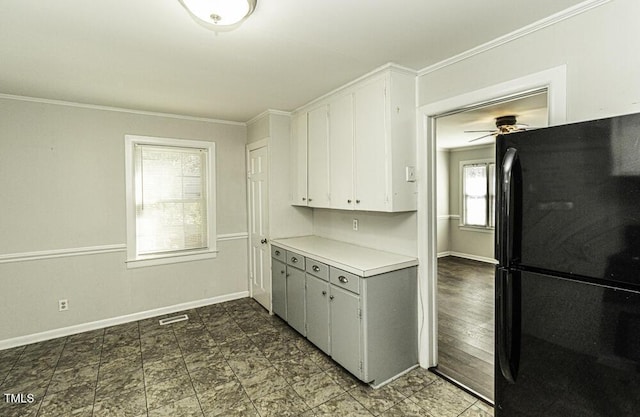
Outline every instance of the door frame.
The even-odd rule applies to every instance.
[[[253,267],[253,263],[251,255],[251,218],[250,214],[251,206],[250,181],[249,175],[250,173],[250,152],[264,147],[266,148],[267,158],[269,165],[267,176],[268,187],[270,186],[271,178],[271,169],[270,165],[271,159],[270,155],[269,136],[260,140],[246,144],[246,153],[245,164],[247,204],[247,229],[248,233],[247,246],[248,264],[247,277],[249,296],[253,299],[253,290],[251,274]],[[270,292],[269,306],[268,310],[270,314],[273,314],[272,293]],[[269,262],[268,271],[266,271],[270,278],[270,283],[272,279],[271,274],[271,257],[268,256]],[[270,248],[270,221],[267,233],[267,248]],[[267,196],[267,206],[269,206],[269,196]],[[269,212],[267,210],[267,216],[269,216]]]
[[[437,270],[437,184],[436,180],[437,162],[435,121],[440,115],[532,90],[546,88],[548,96],[549,125],[566,123],[566,64],[553,68],[421,106],[417,110],[417,163],[419,176],[418,187],[418,231],[417,236],[419,267],[418,272],[419,318],[419,363],[422,368],[436,367],[438,358]]]

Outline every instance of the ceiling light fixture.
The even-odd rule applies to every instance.
[[[230,30],[234,29],[240,25],[242,21],[252,14],[256,6],[257,0],[179,0],[180,2],[190,14],[199,23],[210,29],[217,31]]]

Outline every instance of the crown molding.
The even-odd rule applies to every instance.
[[[274,115],[285,116],[290,117],[292,114],[292,112],[285,111],[272,109],[268,109],[255,116],[245,123],[248,126],[253,124],[264,117],[268,115]]]
[[[416,77],[419,73],[416,70],[396,64],[392,62],[388,62],[353,80],[308,102],[301,106],[295,109],[292,113],[295,113],[307,108],[333,95],[349,88],[357,84],[386,70],[390,70],[402,73]]]
[[[223,124],[239,126],[246,126],[246,122],[240,122],[217,119],[158,112],[145,111],[123,108],[98,105],[59,100],[49,99],[34,97],[6,94],[0,93],[0,99],[4,99],[54,105],[106,111],[133,114],[148,116],[169,118],[194,121]]]
[[[451,57],[417,71],[417,76],[422,76],[436,71],[472,57],[518,39],[586,12],[590,10],[608,3],[613,0],[588,0],[564,10],[507,34]]]

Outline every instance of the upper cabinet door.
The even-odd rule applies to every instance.
[[[307,112],[301,112],[293,117],[292,123],[290,148],[291,152],[290,164],[291,169],[290,174],[291,195],[290,202],[293,205],[298,205],[307,206],[307,150]]]
[[[353,137],[354,133],[353,112],[353,94],[346,94],[331,100],[329,104],[329,134],[330,152],[329,157],[330,191],[331,207],[337,209],[353,209],[354,205],[353,178]]]
[[[307,193],[308,205],[312,207],[325,208],[330,207],[329,192],[329,159],[328,122],[328,105],[323,105],[308,112],[308,158],[307,162],[308,172],[308,188]]]
[[[354,92],[355,148],[355,210],[388,211],[388,197],[389,159],[387,152],[389,132],[386,93],[386,78],[378,78],[359,88]]]

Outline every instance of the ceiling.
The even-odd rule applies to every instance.
[[[195,23],[177,0],[3,0],[0,4],[0,93],[140,110],[245,122],[267,109],[292,110],[388,62],[419,70],[577,4],[584,0],[478,0],[376,0],[366,1],[322,0],[259,0],[254,14],[233,32],[214,33]]]
[[[511,115],[516,116],[518,124],[525,124],[528,129],[548,126],[548,97],[546,90],[529,96],[503,101],[442,117],[436,118],[436,135],[437,147],[441,149],[448,149],[484,145],[494,143],[496,136],[489,136],[479,139],[478,138],[487,135],[496,130],[496,117]],[[465,132],[478,130],[487,130],[490,132]]]

